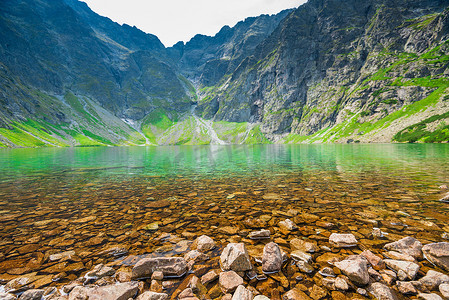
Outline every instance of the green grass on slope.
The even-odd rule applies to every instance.
[[[271,144],[271,141],[267,139],[261,131],[260,129],[260,125],[257,125],[250,131],[247,137],[244,141],[245,144]]]
[[[449,125],[445,122],[449,121],[449,112],[439,115],[435,115],[420,122],[416,124],[410,126],[404,129],[399,132],[394,136],[393,140],[400,142],[408,142],[412,143],[418,141],[431,143],[438,142],[449,142]],[[440,120],[440,123],[434,131],[427,130],[427,125],[436,122]]]
[[[156,109],[146,116],[141,126],[142,131],[152,144],[157,144],[156,140],[157,136],[172,126],[174,123],[167,115],[167,113],[162,109]]]

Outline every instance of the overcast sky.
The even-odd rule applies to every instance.
[[[92,10],[121,24],[125,23],[130,25],[134,25],[145,32],[157,35],[165,46],[170,46],[179,41],[188,41],[196,34],[214,35],[225,25],[234,26],[237,22],[245,19],[246,17],[277,13],[284,9],[296,7],[306,2],[306,0],[81,0],[87,3]]]

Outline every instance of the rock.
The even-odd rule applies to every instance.
[[[155,273],[154,271],[151,277],[152,280],[163,280],[164,276],[163,272],[159,271],[155,271]]]
[[[219,284],[224,294],[230,293],[234,292],[239,285],[243,285],[243,279],[235,272],[231,270],[232,271],[222,272],[219,275]]]
[[[127,300],[135,297],[139,290],[137,282],[128,282],[126,283],[120,283],[112,285],[108,285],[94,288],[89,292],[89,300]]]
[[[349,289],[349,285],[348,285],[347,281],[340,277],[337,277],[335,280],[335,288],[339,290],[346,291]]]
[[[312,299],[299,289],[293,288],[283,295],[282,299],[285,300],[312,300]]]
[[[243,285],[239,285],[235,291],[232,297],[232,300],[253,300],[253,294],[250,290],[246,289]]]
[[[150,291],[147,291],[137,297],[136,300],[167,300],[168,298],[168,294],[162,293],[158,293]]]
[[[314,268],[309,264],[303,261],[298,261],[296,264],[302,273],[310,274],[314,272]]]
[[[42,297],[44,293],[44,290],[38,289],[32,289],[24,292],[23,292],[19,298],[19,300],[41,300]]]
[[[220,276],[213,270],[211,271],[210,271],[201,277],[201,282],[204,286],[205,285],[209,283],[212,282],[218,278]]]
[[[75,257],[75,251],[71,250],[73,251],[68,251],[55,254],[50,255],[49,258],[50,261],[55,261],[71,259],[74,255]]]
[[[368,270],[367,263],[366,259],[360,256],[351,256],[340,262],[335,262],[335,266],[339,268],[344,274],[348,276],[351,281],[359,285],[365,285],[369,283],[369,275]]]
[[[220,299],[223,300],[231,300],[232,298],[232,294],[226,294]]]
[[[279,228],[280,226],[281,231],[290,231],[297,230],[298,228],[296,224],[292,221],[289,219],[285,219],[284,221],[280,221],[279,224]]]
[[[366,258],[371,265],[375,270],[380,270],[385,268],[385,264],[383,260],[379,257],[374,254],[370,251],[368,250],[364,250],[360,255]]]
[[[196,249],[201,252],[205,252],[214,249],[216,245],[213,239],[206,235],[202,235],[196,239],[192,245],[192,249]]]
[[[304,261],[308,263],[312,263],[312,256],[309,254],[299,250],[295,250],[297,251],[293,251],[291,254],[292,259],[296,260],[296,261],[300,260]]]
[[[422,247],[423,249],[421,242],[412,237],[408,236],[400,240],[385,245],[384,248],[387,250],[395,251],[412,256],[416,259],[422,259],[423,254],[422,251]]]
[[[292,249],[310,253],[315,253],[318,249],[317,245],[314,243],[302,240],[302,239],[295,238],[290,241],[290,245]]]
[[[100,264],[98,265],[97,265],[89,272],[85,275],[86,278],[90,278],[99,279],[107,276],[111,276],[115,274],[115,270],[113,268],[106,266],[102,265],[104,264]]]
[[[120,271],[115,274],[115,276],[116,280],[120,282],[127,282],[131,281],[132,278],[131,273],[123,271]]]
[[[413,284],[410,282],[401,281],[397,281],[397,285],[399,292],[405,295],[416,295],[417,293],[417,291]]]
[[[449,271],[449,243],[447,242],[442,242],[438,243],[433,243],[425,245],[422,249],[426,259],[430,262],[447,271]]]
[[[254,297],[253,300],[269,300],[271,299],[263,295],[258,295]]]
[[[449,193],[447,193],[439,200],[442,202],[449,203]]]
[[[419,293],[418,295],[418,299],[429,300],[443,300],[438,294],[432,293]]]
[[[192,261],[195,263],[208,260],[209,258],[209,256],[197,250],[192,250],[185,254],[184,259],[188,262]]]
[[[420,283],[429,290],[437,290],[440,285],[444,283],[449,283],[449,276],[445,274],[433,270],[429,270],[425,276],[420,279],[419,280]]]
[[[386,254],[387,257],[391,259],[398,260],[409,261],[414,262],[416,261],[415,258],[409,255],[402,253],[394,251],[388,251]]]
[[[384,233],[382,232],[380,228],[373,228],[372,232],[371,233],[374,238],[378,238],[379,239],[384,237]]]
[[[281,251],[279,247],[276,243],[272,242],[271,242],[267,244],[266,244],[263,250],[262,265],[262,270],[267,273],[271,273],[280,271],[282,267],[282,263],[283,261]]]
[[[70,291],[68,300],[86,300],[89,298],[90,290],[92,289],[82,286],[76,286]]]
[[[336,275],[332,268],[328,267],[325,267],[319,271],[319,274],[323,276],[324,277],[336,277]]]
[[[187,264],[184,258],[176,257],[159,257],[155,258],[145,258],[138,261],[132,270],[132,278],[136,279],[141,278],[149,278],[154,271],[160,271],[164,273],[164,277],[180,277],[184,275],[187,271]]]
[[[229,243],[224,249],[220,257],[220,259],[223,270],[232,270],[238,272],[252,270],[252,265],[249,258],[245,245],[242,243]]]
[[[392,269],[399,273],[401,271],[405,273],[406,274],[406,278],[410,280],[414,280],[420,268],[421,267],[417,264],[412,262],[406,261],[393,260],[389,259],[385,259],[384,261],[387,266]]]
[[[369,286],[369,291],[376,299],[381,300],[397,300],[397,298],[393,291],[387,286],[381,283],[377,282],[375,282]]]
[[[187,288],[185,289],[178,295],[178,299],[192,298],[195,297],[195,294],[194,294],[192,289],[191,288]]]
[[[361,295],[365,297],[368,297],[369,295],[368,293],[365,289],[361,288],[357,288],[356,292]]]
[[[336,290],[335,283],[336,278],[330,278],[326,277],[321,280],[322,285],[329,290]]]
[[[441,294],[442,294],[445,299],[449,299],[449,285],[448,283],[444,283],[439,286],[439,290]]]
[[[310,297],[315,300],[319,300],[325,298],[327,295],[327,291],[324,289],[315,284],[312,288],[312,289],[310,293]]]
[[[248,238],[253,239],[263,239],[270,238],[270,231],[268,230],[263,229],[258,231],[253,231],[249,233]]]
[[[0,300],[15,300],[17,299],[16,296],[11,294],[7,293],[0,292]]]
[[[354,247],[357,245],[357,241],[354,235],[352,234],[344,234],[332,233],[329,238],[329,241],[332,246],[339,248]]]

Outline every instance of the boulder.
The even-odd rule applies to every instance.
[[[439,267],[447,271],[449,271],[449,243],[447,242],[441,242],[439,243],[433,243],[425,245],[422,249],[426,259],[430,262]]]
[[[357,245],[357,241],[354,235],[352,234],[344,234],[332,233],[329,238],[329,241],[332,246],[339,248],[354,247]]]
[[[400,240],[385,245],[384,247],[386,250],[395,251],[412,256],[413,257],[418,260],[421,259],[423,255],[422,250],[423,247],[421,243],[416,239],[412,237],[408,236],[408,237],[403,238]]]
[[[418,295],[418,299],[429,300],[443,300],[438,294],[432,293],[421,293],[419,294]]]
[[[262,265],[262,270],[267,273],[271,273],[280,271],[282,267],[282,256],[281,251],[279,247],[276,243],[272,242],[266,244],[263,250]]]
[[[158,293],[150,291],[147,291],[137,297],[136,300],[167,300],[168,298],[168,294],[162,293]]]
[[[401,281],[397,281],[397,285],[399,292],[405,295],[416,295],[417,293],[417,291],[415,287],[411,282]]]
[[[206,235],[202,235],[195,240],[192,246],[192,249],[195,249],[201,252],[205,252],[214,249],[216,245],[213,239]]]
[[[401,280],[404,279],[414,280],[420,268],[421,267],[417,264],[412,262],[406,261],[393,260],[389,259],[385,259],[384,261],[386,265],[387,266],[397,272],[399,277],[399,272],[404,272],[406,276],[406,278],[400,278]]]
[[[232,300],[253,300],[253,294],[250,290],[245,288],[243,285],[239,285],[235,291],[232,297]]]
[[[369,279],[370,277],[368,271],[367,262],[365,258],[361,256],[351,256],[340,262],[335,262],[335,266],[339,268],[344,274],[348,276],[350,280],[356,284],[361,285],[365,285],[369,283]]]
[[[187,271],[187,264],[184,258],[178,257],[159,257],[155,258],[145,258],[138,261],[132,270],[132,279],[147,278],[151,277],[151,276],[154,271],[160,271],[164,273],[164,277],[180,277],[184,275]]]
[[[449,283],[449,276],[440,272],[435,271],[433,270],[429,270],[425,276],[420,279],[419,280],[419,281],[423,286],[429,290],[437,290],[440,285],[444,283]]]
[[[243,285],[243,278],[241,277],[235,272],[231,270],[232,271],[222,272],[219,275],[219,284],[224,294],[230,293],[234,292],[239,285]]]
[[[20,297],[19,296],[19,300],[41,300],[42,297],[44,293],[44,290],[38,289],[31,289],[22,293]]]
[[[90,289],[89,294],[89,300],[127,300],[135,297],[139,290],[138,286],[138,282],[128,282],[126,283],[122,283],[97,287]]]
[[[232,270],[238,272],[252,270],[252,265],[250,259],[245,246],[243,243],[229,243],[224,249],[220,257],[221,265],[224,270]]]
[[[369,291],[376,299],[381,300],[397,300],[397,298],[393,291],[387,286],[384,284],[377,282],[375,282],[369,286]]]
[[[263,239],[270,238],[270,232],[269,230],[261,229],[263,230],[254,231],[250,232],[248,236],[248,238],[253,239]]]

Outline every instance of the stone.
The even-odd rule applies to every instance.
[[[137,297],[136,300],[167,300],[168,298],[168,294],[162,293],[158,293],[150,291],[147,291]]]
[[[339,268],[344,274],[348,276],[350,280],[356,284],[361,285],[365,285],[369,283],[369,279],[370,277],[368,271],[367,262],[365,258],[361,256],[351,256],[340,262],[335,262],[335,266]]]
[[[310,274],[314,272],[314,268],[309,264],[303,261],[298,261],[296,264],[302,273]]]
[[[206,252],[215,248],[216,245],[213,239],[206,235],[201,235],[201,236],[197,238],[194,242],[192,246],[192,249],[195,249],[201,252]]]
[[[219,275],[219,284],[224,294],[230,293],[234,292],[239,285],[243,285],[243,278],[241,277],[235,272],[231,270],[232,271],[222,272]]]
[[[327,291],[324,289],[315,284],[312,288],[312,289],[310,293],[310,297],[315,300],[319,300],[325,298],[327,295]]]
[[[204,286],[205,285],[209,283],[212,282],[218,278],[220,276],[213,270],[211,271],[210,271],[201,277],[201,282]]]
[[[127,300],[130,298],[134,298],[139,291],[139,287],[137,282],[128,282],[126,283],[121,283],[93,288],[89,293],[89,300]]]
[[[318,249],[317,245],[315,243],[306,241],[301,239],[295,238],[290,241],[290,245],[292,249],[310,253],[315,253]]]
[[[164,273],[164,277],[180,277],[184,275],[187,271],[187,264],[184,258],[178,257],[159,257],[155,258],[145,258],[138,261],[135,265],[132,270],[132,279],[149,278],[156,271],[160,271]]]
[[[254,297],[253,300],[269,300],[271,299],[263,295],[258,295]]]
[[[389,287],[384,284],[377,282],[375,282],[369,286],[369,291],[376,299],[381,300],[397,300],[397,298],[393,291]]]
[[[106,266],[102,265],[104,264],[100,264],[98,265],[97,265],[89,272],[85,275],[86,278],[90,278],[99,279],[107,276],[111,276],[115,274],[115,270],[113,268]]]
[[[220,299],[223,300],[232,300],[232,294],[226,294]]]
[[[332,246],[339,248],[354,247],[357,245],[357,241],[354,235],[352,234],[344,234],[332,233],[329,238],[329,241]]]
[[[195,294],[194,294],[192,289],[191,288],[187,288],[185,289],[178,295],[178,299],[192,298],[195,297]]]
[[[164,276],[163,272],[159,271],[155,271],[155,273],[154,271],[151,277],[152,280],[163,280]]]
[[[54,261],[64,260],[71,259],[74,255],[75,257],[75,251],[71,250],[73,251],[68,251],[55,254],[53,254],[49,256],[49,260],[53,262]]]
[[[325,267],[319,271],[319,274],[325,277],[336,277],[336,275],[332,268],[328,267]]]
[[[298,289],[294,288],[293,288],[283,295],[282,299],[285,300],[310,300],[313,299],[308,296],[302,291]]]
[[[282,261],[283,263],[281,251],[279,247],[276,243],[272,242],[269,242],[271,243],[266,244],[263,250],[262,265],[262,270],[267,273],[271,273],[280,271],[282,267]]]
[[[330,290],[336,290],[335,284],[335,280],[337,279],[333,278],[330,278],[326,277],[322,279],[321,282],[323,286]]]
[[[441,242],[439,243],[433,243],[425,245],[422,249],[426,259],[430,262],[439,267],[447,271],[449,271],[449,243],[447,242]]]
[[[115,276],[116,280],[120,282],[127,282],[131,281],[132,278],[131,273],[123,271],[120,271],[115,274]]]
[[[253,239],[265,239],[270,238],[270,231],[268,230],[263,229],[258,231],[253,231],[249,233],[248,238]]]
[[[442,202],[449,203],[449,193],[447,193],[439,200]]]
[[[449,299],[449,285],[448,283],[444,283],[440,285],[439,288],[440,293],[442,294],[445,299]]]
[[[82,286],[76,286],[70,291],[68,300],[86,300],[89,298],[90,290],[92,289]]]
[[[296,260],[296,261],[300,260],[304,261],[308,263],[312,263],[312,256],[309,254],[299,250],[295,250],[297,251],[293,251],[291,254],[292,259]]]
[[[280,226],[281,231],[290,231],[297,230],[298,228],[296,224],[292,221],[289,219],[285,219],[284,221],[280,221],[279,224],[279,228]]]
[[[425,276],[420,279],[419,280],[419,281],[423,286],[429,290],[437,290],[440,285],[445,283],[449,283],[449,276],[440,272],[439,272],[433,270],[429,270]]]
[[[336,289],[344,291],[347,291],[349,288],[349,286],[346,280],[340,277],[337,277],[334,284]]]
[[[16,296],[11,294],[7,293],[0,292],[0,300],[15,300],[17,299]]]
[[[406,274],[406,278],[410,280],[414,280],[420,268],[421,267],[417,264],[412,262],[406,261],[393,260],[389,259],[385,259],[384,261],[386,265],[387,266],[392,269],[399,273],[401,271],[405,273]]]
[[[380,270],[385,268],[385,264],[383,260],[378,256],[374,254],[370,251],[368,250],[364,250],[360,255],[366,258],[371,265],[375,270]]]
[[[418,295],[418,299],[429,300],[443,300],[438,294],[432,293],[419,293]]]
[[[423,247],[421,243],[416,239],[412,237],[408,236],[408,237],[403,238],[400,240],[385,245],[384,247],[386,250],[395,251],[412,256],[413,257],[418,260],[422,259],[423,254],[422,249]]]
[[[22,293],[20,297],[19,296],[19,300],[41,300],[42,297],[44,293],[44,290],[38,289],[31,289]]]
[[[407,254],[402,253],[394,251],[389,251],[385,254],[388,258],[392,259],[397,260],[409,261],[414,262],[416,261],[415,258]]]
[[[398,281],[396,282],[399,292],[405,295],[416,295],[417,293],[417,291],[414,285],[410,282],[400,281]]]
[[[209,256],[197,250],[192,250],[190,251],[184,255],[184,259],[188,262],[192,261],[193,262],[195,263],[208,260],[209,258]]]
[[[242,285],[239,285],[235,291],[232,297],[232,300],[253,300],[253,294],[250,290],[246,288]]]
[[[220,257],[221,265],[224,270],[232,270],[238,272],[248,271],[252,269],[252,265],[248,254],[245,245],[242,243],[229,243],[224,249]]]

